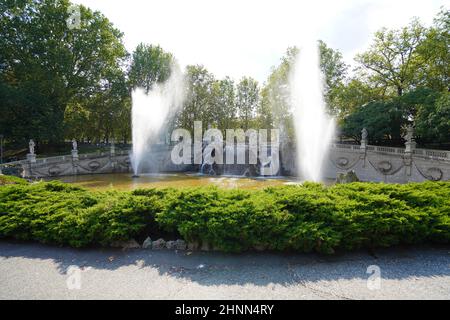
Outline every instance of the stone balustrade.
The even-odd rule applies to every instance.
[[[339,144],[332,144],[323,168],[324,178],[329,179],[334,179],[341,173],[354,171],[361,181],[378,181],[404,183],[408,182],[450,180],[450,151],[412,148],[409,153],[406,148],[399,148],[362,144],[361,145]],[[11,173],[25,177],[43,177],[122,172],[132,172],[129,150],[114,150],[114,152],[99,152],[87,154],[76,154],[45,158],[36,158],[7,163],[0,166],[0,171],[6,174]],[[155,171],[164,172],[175,172],[196,170],[196,166],[176,165],[170,161],[170,154],[173,146],[167,145],[158,145],[154,150],[154,163],[159,164]],[[291,144],[282,144],[280,148],[281,175],[295,176],[297,172],[295,157],[296,153],[295,147]]]

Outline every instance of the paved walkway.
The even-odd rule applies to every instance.
[[[428,247],[378,250],[372,255],[362,252],[333,256],[255,253],[236,255],[196,252],[192,253],[163,251],[96,249],[78,250],[23,243],[16,243],[0,241],[0,299],[169,299],[450,299],[450,247]],[[381,278],[376,277],[379,270]]]

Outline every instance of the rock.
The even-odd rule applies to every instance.
[[[176,246],[176,242],[174,241],[167,241],[166,244],[166,248],[170,250],[174,250]]]
[[[175,246],[176,250],[185,250],[187,249],[187,245],[185,241],[180,239],[179,239],[175,241]]]
[[[145,241],[143,242],[142,247],[144,249],[152,249],[152,241],[150,237],[147,237]]]
[[[188,248],[188,250],[193,251],[198,250],[199,246],[199,243],[195,241],[193,242],[189,242],[187,246]]]
[[[166,248],[166,244],[165,240],[161,239],[159,239],[157,240],[152,242],[152,249],[155,250],[160,250]]]
[[[357,176],[355,172],[355,171],[352,170],[346,173],[338,173],[336,180],[336,183],[342,184],[345,183],[359,182],[360,181]]]
[[[140,248],[140,245],[133,239],[131,239],[127,241],[116,241],[111,244],[111,247],[117,248],[128,249],[133,249]]]

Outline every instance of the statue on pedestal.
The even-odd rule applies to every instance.
[[[77,160],[79,159],[78,156],[77,142],[76,139],[72,139],[72,156],[73,160]]]
[[[360,149],[364,151],[365,154],[367,146],[368,144],[368,132],[366,128],[363,128],[361,132],[361,142]]]
[[[77,151],[77,143],[76,139],[73,139],[72,142],[72,149],[73,151]]]
[[[31,163],[35,163],[36,161],[35,147],[35,143],[33,139],[30,139],[29,144],[29,153],[27,155],[27,160]]]
[[[361,132],[361,140],[365,142],[367,142],[368,137],[368,133],[366,128],[363,128]]]
[[[32,138],[31,140],[30,138],[29,145],[29,154],[34,155],[35,153],[35,143]]]
[[[403,138],[405,139],[405,153],[409,154],[413,153],[413,152],[416,147],[416,143],[414,139],[414,129],[410,124],[405,131],[407,132]]]
[[[112,138],[110,141],[110,153],[111,155],[115,155],[115,140]]]
[[[406,130],[407,132],[403,138],[405,139],[407,143],[412,143],[414,140],[414,136],[413,138],[414,132],[414,128],[410,125],[409,125]]]

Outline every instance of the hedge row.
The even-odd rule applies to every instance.
[[[20,178],[13,176],[9,176],[0,174],[0,186],[10,184],[27,184],[27,181],[21,178]]]
[[[156,233],[165,233],[181,237],[188,241],[207,243],[212,247],[224,251],[238,252],[254,248],[264,248],[269,250],[331,253],[338,249],[348,249],[384,247],[400,244],[431,243],[450,243],[450,182],[430,182],[399,185],[393,184],[358,183],[325,186],[320,184],[306,183],[300,186],[273,187],[262,190],[224,190],[216,188],[168,189],[142,189],[129,192],[112,191],[108,192],[94,192],[59,182],[40,182],[31,184],[11,184],[0,186],[0,237],[39,241],[46,243],[79,247],[94,245],[106,246],[115,241],[125,240],[150,235],[153,239]]]

